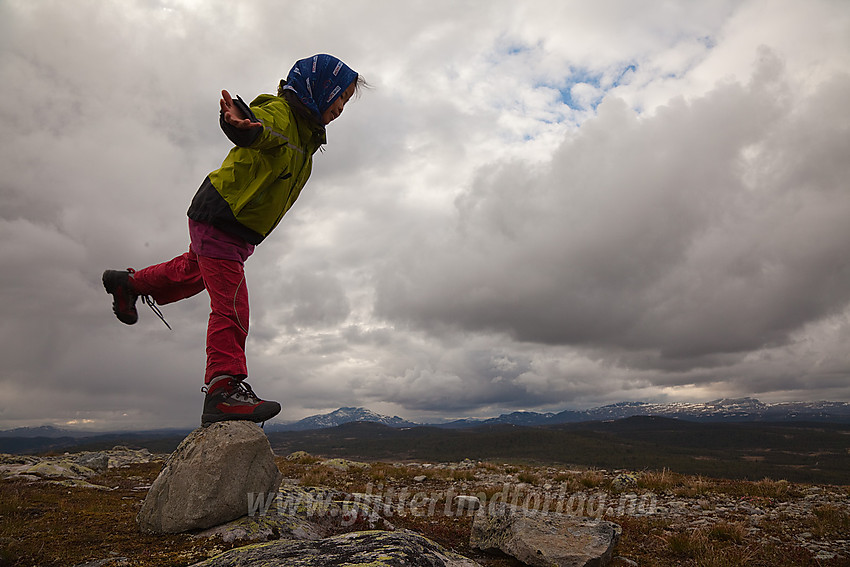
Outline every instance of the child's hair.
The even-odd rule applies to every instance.
[[[372,88],[372,87],[365,79],[362,75],[358,74],[357,78],[355,81],[355,90],[354,97],[358,97],[362,94],[362,90]]]
[[[281,79],[278,89],[278,96],[284,98],[296,114],[307,121],[312,129],[324,130],[325,126],[321,121],[319,117],[315,116],[299,99],[296,93],[290,89],[284,89],[286,83],[286,79]],[[354,97],[359,97],[363,89],[372,87],[359,73],[354,83],[355,87]]]

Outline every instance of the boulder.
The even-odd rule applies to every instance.
[[[167,459],[161,472],[150,488],[137,518],[140,529],[147,533],[175,533],[208,528],[248,515],[251,501],[266,497],[273,498],[278,488],[282,476],[274,460],[274,454],[262,429],[254,423],[243,421],[217,423],[194,430]]]
[[[285,565],[289,567],[323,567],[334,565],[381,567],[436,567],[479,567],[478,563],[449,551],[433,541],[413,532],[362,531],[349,533],[318,540],[283,540],[237,548],[197,564],[192,567],[258,567],[272,565]]]
[[[297,451],[287,455],[286,459],[290,461],[295,461],[307,459],[313,459],[313,457],[308,453],[304,451]]]
[[[123,467],[129,465],[147,463],[161,458],[152,454],[146,449],[131,449],[124,446],[116,446],[110,450],[105,452],[108,456],[108,468]]]
[[[613,491],[618,493],[634,489],[638,486],[639,480],[638,476],[633,473],[620,473],[612,480],[611,487]]]
[[[45,478],[62,478],[80,480],[88,478],[94,475],[95,471],[87,467],[78,464],[69,460],[66,459],[58,461],[42,461],[26,469],[23,474],[33,475]]]
[[[108,454],[104,452],[98,452],[94,453],[84,453],[77,456],[75,460],[76,464],[83,466],[98,472],[102,472],[107,470],[109,466],[109,460],[110,458]]]
[[[530,566],[551,567],[603,567],[609,564],[621,531],[619,526],[611,522],[554,513],[531,511],[503,504],[480,509],[474,518],[470,542],[471,547],[490,552],[498,551],[509,555]]]

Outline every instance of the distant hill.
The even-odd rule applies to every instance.
[[[4,431],[0,431],[0,438],[8,438],[12,437],[23,438],[33,438],[37,437],[48,438],[75,437],[85,437],[93,433],[68,430],[49,425],[36,427],[22,427]]]
[[[329,413],[313,415],[293,423],[283,424],[272,424],[267,427],[267,431],[271,432],[282,431],[301,431],[334,427],[353,422],[370,422],[398,428],[413,427],[417,424],[403,419],[397,416],[390,417],[376,413],[361,407],[343,407]]]
[[[584,410],[567,410],[557,413],[515,412],[484,420],[464,419],[436,425],[445,428],[460,428],[499,424],[509,424],[535,426],[592,421],[617,420],[637,416],[657,416],[699,422],[817,422],[850,423],[850,403],[821,401],[817,402],[803,402],[763,403],[756,399],[746,397],[731,399],[727,398],[701,403],[676,402],[672,403],[625,402]]]
[[[117,445],[124,445],[132,447],[145,447],[155,452],[171,452],[176,446],[190,431],[179,429],[169,429],[145,431],[130,431],[105,433],[68,432],[48,426],[44,428],[26,428],[26,432],[19,429],[0,432],[0,453],[25,454],[53,453],[64,452],[72,449],[77,451],[90,450],[94,451],[109,449]],[[45,434],[39,435],[39,429]]]

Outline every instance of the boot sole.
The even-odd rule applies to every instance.
[[[272,407],[267,410],[260,413],[248,414],[226,414],[222,413],[208,414],[202,414],[201,425],[206,426],[215,423],[225,421],[250,421],[256,423],[264,422],[276,416],[281,410],[281,406],[275,402],[276,407]]]

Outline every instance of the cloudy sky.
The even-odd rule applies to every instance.
[[[418,421],[489,416],[519,409],[542,411],[592,407],[622,401],[701,401],[750,395],[763,401],[850,400],[850,8],[846,0],[564,1],[438,1],[0,0],[0,362],[0,428],[47,424],[105,429],[196,425],[200,419],[207,295],[163,307],[171,332],[143,306],[137,326],[119,324],[99,280],[104,269],[141,268],[182,254],[188,246],[185,210],[205,175],[220,164],[230,145],[218,128],[218,98],[223,87],[247,99],[273,90],[295,60],[321,52],[333,53],[362,74],[373,86],[329,127],[326,151],[316,156],[312,178],[292,212],[246,264],[252,311],[248,349],[250,382],[261,396],[283,403],[282,421],[353,405]]]

